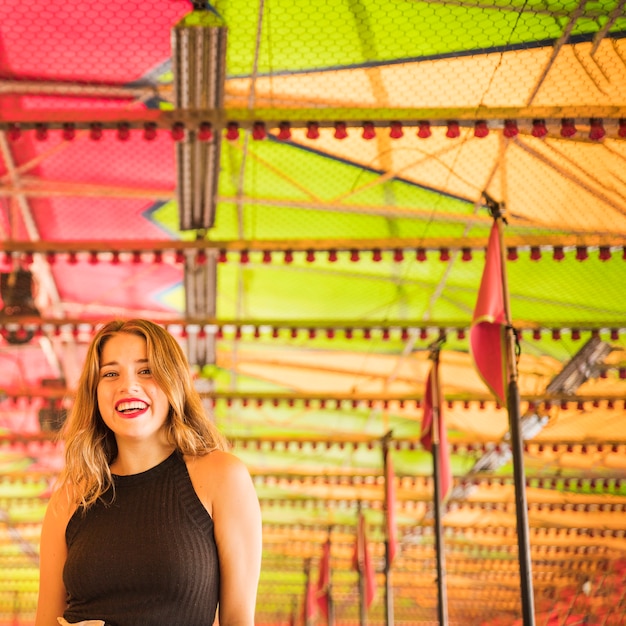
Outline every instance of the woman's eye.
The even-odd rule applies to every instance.
[[[146,375],[150,375],[151,374],[151,370],[149,368],[145,368],[140,371],[140,374]]]
[[[110,371],[108,372],[104,372],[102,375],[103,378],[108,377],[112,377],[116,375],[116,372]]]

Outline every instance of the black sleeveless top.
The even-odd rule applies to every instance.
[[[68,605],[63,617],[71,623],[89,619],[102,619],[109,626],[212,626],[219,598],[219,564],[212,519],[195,493],[183,458],[175,451],[171,456],[155,467],[145,472],[129,476],[114,476],[115,496],[111,503],[111,493],[106,494],[84,513],[79,510],[71,518],[66,529],[67,557],[63,573]]]

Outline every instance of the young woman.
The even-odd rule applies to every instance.
[[[218,610],[220,626],[253,626],[261,557],[261,518],[258,500],[249,474],[243,463],[226,450],[226,442],[206,415],[193,383],[188,363],[177,341],[160,325],[139,319],[107,323],[95,336],[89,348],[73,407],[64,429],[66,463],[48,507],[42,528],[40,558],[40,588],[35,626],[85,622],[110,626],[212,626]]]

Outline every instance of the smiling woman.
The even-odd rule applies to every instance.
[[[96,334],[89,348],[75,403],[65,427],[66,464],[48,508],[41,536],[40,590],[36,626],[99,620],[106,625],[133,626],[181,623],[202,626],[213,624],[219,606],[219,623],[252,625],[260,570],[261,526],[259,503],[249,474],[244,464],[226,450],[225,440],[207,417],[192,380],[188,362],[176,340],[160,326],[144,319],[109,323]]]

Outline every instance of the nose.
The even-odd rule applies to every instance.
[[[124,372],[120,377],[120,389],[121,391],[129,393],[137,390],[140,385],[138,377],[132,372]]]

